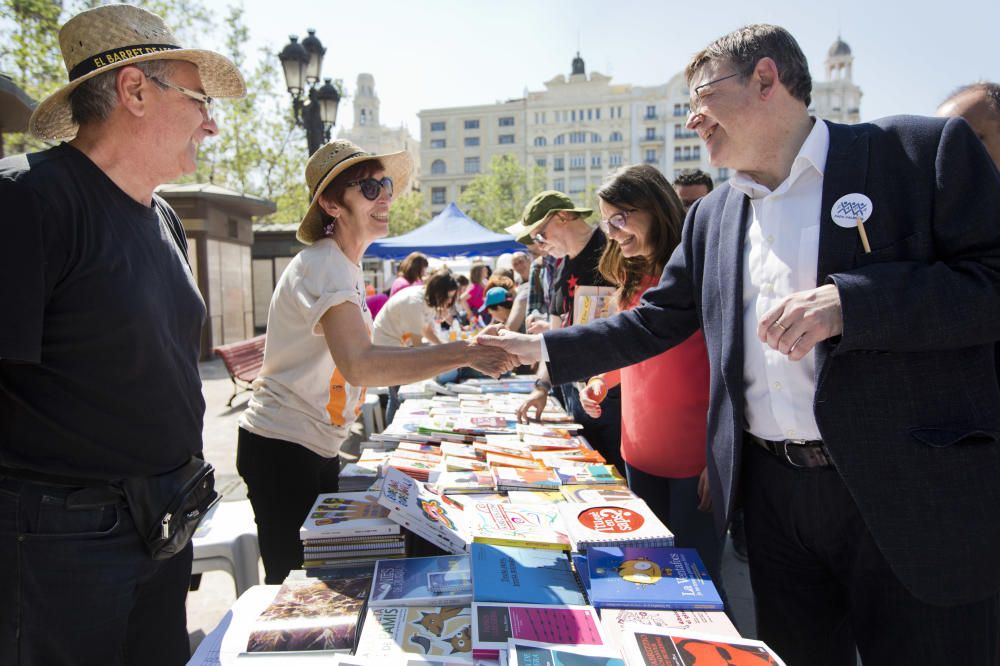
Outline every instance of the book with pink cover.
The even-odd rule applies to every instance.
[[[477,651],[506,650],[508,640],[519,639],[542,642],[554,645],[608,646],[607,641],[603,633],[596,609],[590,606],[572,605],[507,604],[502,603],[474,602],[472,606],[472,647]]]

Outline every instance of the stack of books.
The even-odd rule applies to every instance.
[[[346,492],[319,495],[300,529],[300,538],[303,544],[304,558],[303,567],[309,570],[326,567],[369,562],[388,557],[401,557],[406,555],[405,535],[398,524],[388,518],[389,512],[378,504],[378,494],[370,492]]]

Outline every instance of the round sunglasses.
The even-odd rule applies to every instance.
[[[373,201],[378,198],[382,189],[384,188],[388,196],[392,198],[393,192],[393,181],[391,177],[386,176],[379,180],[371,177],[353,181],[347,182],[346,186],[350,187],[355,186],[359,186],[362,194],[367,200]]]

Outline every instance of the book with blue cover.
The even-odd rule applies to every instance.
[[[596,608],[650,609],[663,610],[724,610],[724,605],[702,561],[694,549],[663,547],[605,547],[591,546],[587,552],[589,575],[589,593],[592,605]]]
[[[468,555],[446,555],[440,556],[379,560],[375,565],[368,607],[403,606],[466,605],[472,602],[472,580]]]
[[[474,601],[483,602],[586,605],[586,599],[565,552],[547,549],[501,546],[474,542],[471,546],[471,565],[474,588]]]

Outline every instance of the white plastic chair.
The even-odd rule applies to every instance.
[[[366,394],[364,403],[362,407],[361,414],[365,437],[368,438],[374,433],[378,433],[385,429],[383,410],[382,410],[380,400],[378,395],[373,393],[369,390]]]
[[[225,570],[234,578],[237,597],[252,586],[259,584],[259,569],[258,561],[260,556],[255,519],[249,500],[219,502],[209,513],[193,537],[194,555],[192,574],[198,574],[213,570]]]

